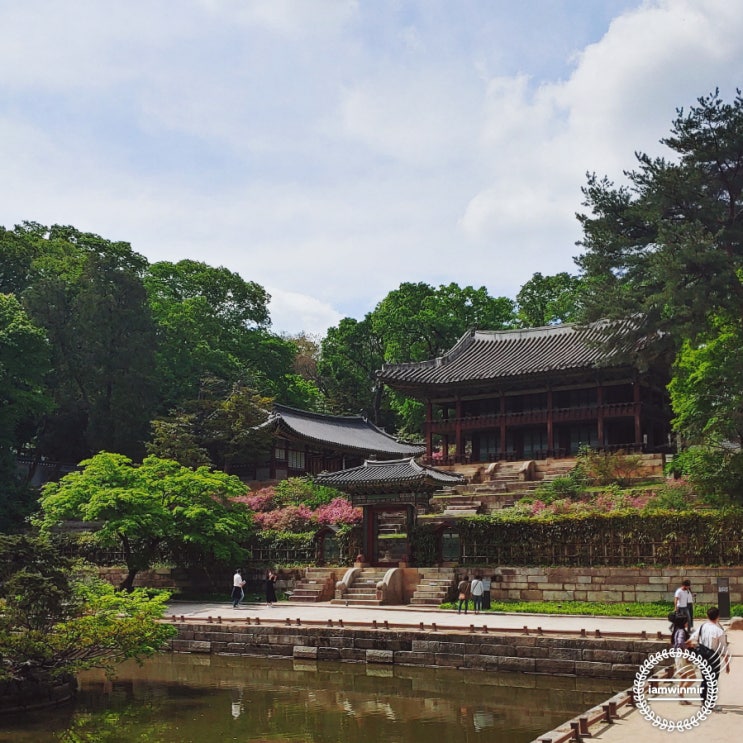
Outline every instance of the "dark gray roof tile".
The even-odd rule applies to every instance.
[[[325,447],[389,457],[417,456],[425,452],[425,446],[407,444],[399,441],[379,428],[362,416],[337,416],[311,412],[276,404],[269,420],[281,432],[288,436],[308,440]]]

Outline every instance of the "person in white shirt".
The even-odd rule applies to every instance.
[[[473,580],[470,587],[471,594],[473,598],[474,610],[475,614],[479,614],[482,608],[484,588],[484,584],[480,575],[476,575]]]
[[[712,650],[714,654],[707,660],[717,680],[719,678],[722,666],[724,665],[726,673],[730,673],[730,656],[728,652],[727,637],[719,622],[719,607],[711,607],[707,612],[708,621],[703,622],[699,628],[689,638],[689,645],[702,645]],[[702,673],[702,690],[701,699],[704,706],[707,696],[707,680]]]
[[[245,582],[242,578],[240,570],[237,568],[233,577],[233,586],[231,596],[233,603],[233,608],[237,608],[239,603],[244,597],[244,593],[243,589]]]
[[[691,632],[693,628],[693,596],[691,590],[691,584],[689,579],[684,579],[681,586],[675,591],[674,598],[674,609],[678,615],[687,617],[688,621],[688,628]]]

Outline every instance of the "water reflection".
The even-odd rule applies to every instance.
[[[122,666],[118,678],[112,681],[92,672],[81,678],[81,692],[75,705],[20,718],[0,718],[0,742],[32,743],[108,743],[136,741],[151,743],[208,743],[212,741],[300,741],[304,743],[362,743],[383,740],[393,743],[430,743],[432,737],[452,743],[459,741],[527,741],[609,696],[618,688],[606,681],[432,669],[321,663],[275,659],[215,656],[165,655],[147,662],[142,668],[133,663]]]

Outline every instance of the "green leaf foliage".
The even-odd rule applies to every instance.
[[[116,591],[114,587],[95,578],[86,566],[61,555],[48,540],[20,536],[0,538],[0,654],[3,660],[0,678],[45,680],[57,677],[67,677],[87,668],[98,667],[112,673],[116,664],[130,658],[140,659],[158,652],[175,631],[173,627],[159,621],[163,614],[168,594],[136,590],[130,593]]]
[[[78,520],[90,525],[95,540],[103,547],[117,546],[123,551],[129,574],[122,586],[130,590],[136,573],[151,566],[156,557],[165,551],[179,564],[238,560],[245,555],[242,545],[251,535],[252,521],[246,505],[231,500],[246,493],[246,488],[238,478],[204,467],[192,470],[174,461],[148,456],[139,467],[124,455],[102,452],[81,464],[83,470],[66,475],[59,483],[49,483],[43,489],[39,524],[46,533],[67,520]]]
[[[723,511],[630,511],[601,514],[538,517],[504,514],[496,516],[480,516],[457,520],[452,528],[459,534],[462,544],[462,564],[549,565],[583,566],[604,565],[626,566],[646,564],[661,565],[673,564],[738,565],[743,555],[743,509],[727,509]],[[413,552],[417,565],[436,560],[436,533],[429,525],[421,524],[413,534]]]

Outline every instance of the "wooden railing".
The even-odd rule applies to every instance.
[[[595,733],[591,733],[590,728],[599,724],[604,725],[612,725],[620,717],[619,710],[625,706],[632,708],[636,707],[633,689],[629,689],[616,695],[603,704],[592,708],[582,715],[569,721],[562,726],[538,737],[531,743],[581,743],[584,739],[592,737]],[[673,675],[674,667],[668,666],[663,668],[656,674],[656,678],[669,678]]]

